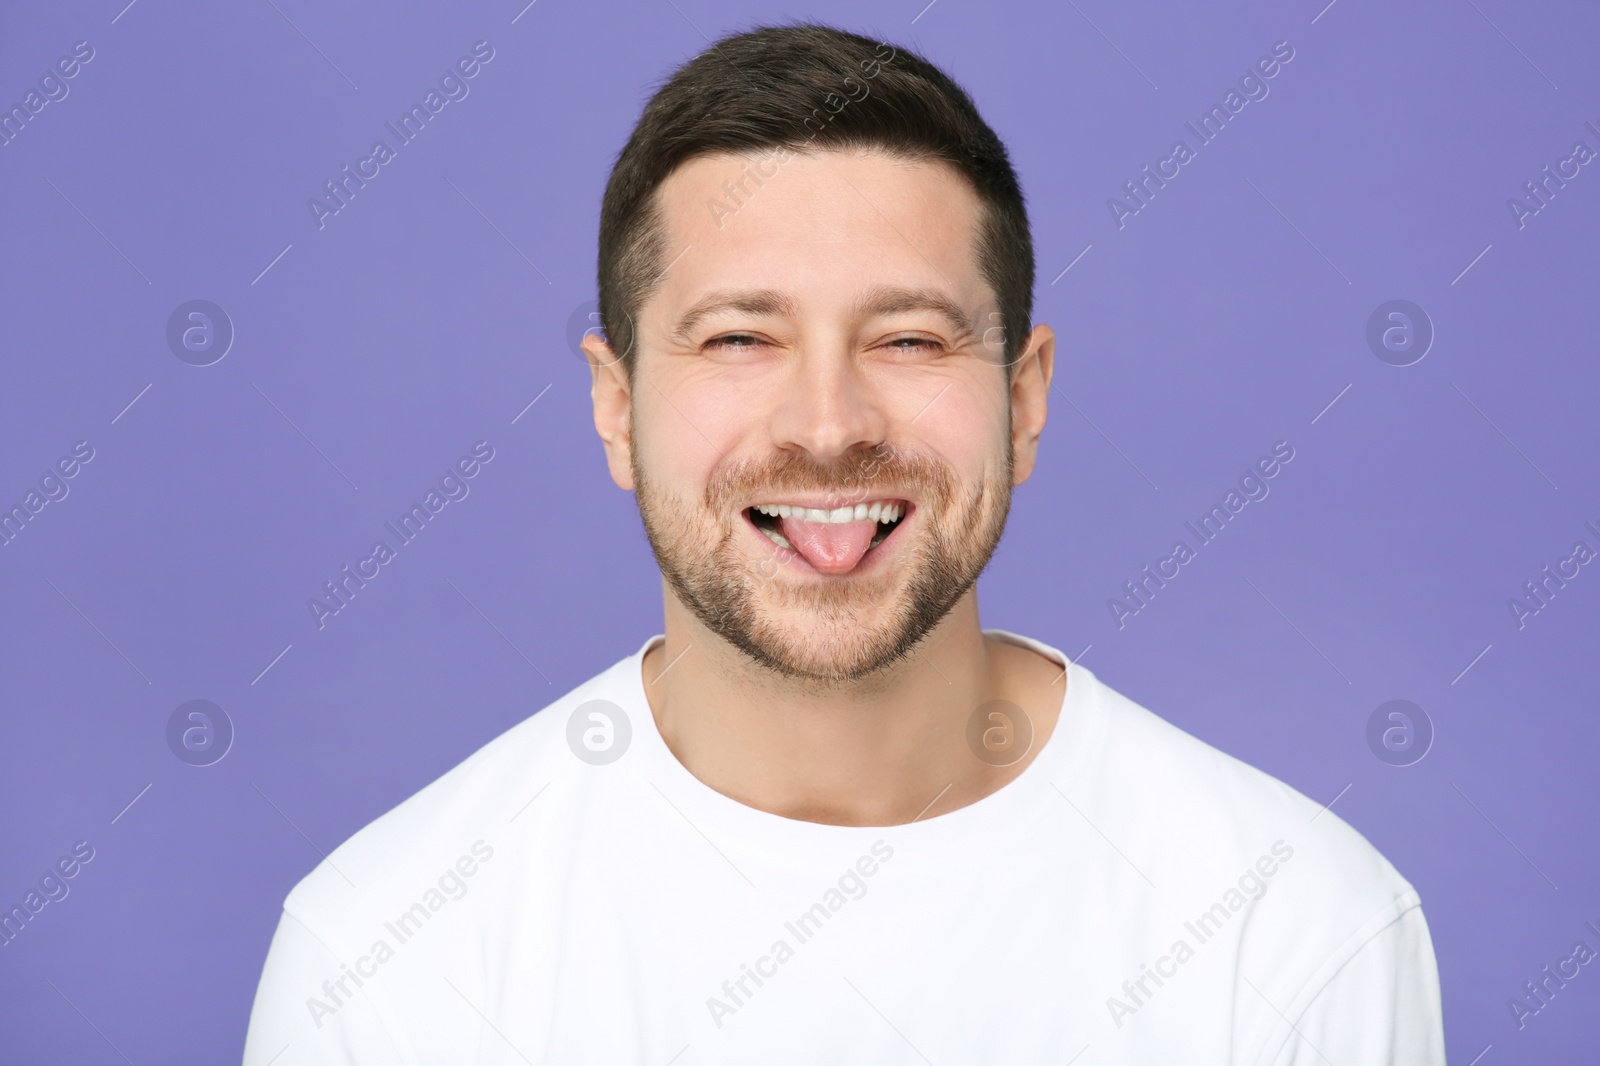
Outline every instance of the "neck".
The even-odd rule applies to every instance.
[[[954,810],[989,794],[1020,774],[1049,737],[1067,684],[1060,664],[1019,646],[983,636],[973,590],[901,661],[861,681],[824,686],[788,678],[759,665],[699,622],[667,589],[665,640],[644,656],[643,676],[652,714],[670,750],[687,769],[709,787],[748,806],[787,818],[841,825],[898,825]],[[973,711],[990,700],[1006,700],[1022,708],[1033,728],[1033,740],[1025,755],[1004,767],[976,757],[967,740]]]

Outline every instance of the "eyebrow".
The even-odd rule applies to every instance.
[[[880,316],[913,311],[932,311],[943,319],[959,338],[972,333],[969,317],[959,304],[935,289],[881,286],[869,291],[855,301],[851,308],[852,314],[858,317]],[[723,312],[738,312],[752,315],[797,317],[797,309],[793,299],[778,290],[718,290],[707,294],[689,308],[679,320],[672,336],[687,344],[691,330],[704,319]]]

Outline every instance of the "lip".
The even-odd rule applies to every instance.
[[[851,578],[872,573],[882,566],[891,565],[885,560],[902,538],[902,532],[918,513],[918,507],[906,499],[891,497],[875,497],[860,502],[871,504],[878,501],[900,503],[905,507],[905,513],[883,541],[868,551],[853,569],[843,574],[821,574],[798,551],[778,545],[757,528],[750,516],[755,503],[740,510],[739,515],[747,537],[754,539],[756,549],[764,552],[777,559],[786,567],[817,579],[832,579]],[[824,497],[800,497],[756,501],[761,504],[778,503],[789,503],[794,506],[825,507],[826,502]]]

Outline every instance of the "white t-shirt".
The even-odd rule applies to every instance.
[[[656,729],[640,676],[646,646],[506,732],[343,844],[289,892],[254,1004],[245,1054],[246,1066],[346,1063],[640,1064],[1062,1064],[1424,1066],[1445,1063],[1436,961],[1416,891],[1360,834],[1300,793],[1169,725],[1045,644],[998,630],[985,631],[1057,659],[1069,673],[1059,722],[1033,762],[1005,787],[966,807],[897,827],[845,827],[791,820],[744,806],[701,783],[673,756]]]

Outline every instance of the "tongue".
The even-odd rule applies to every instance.
[[[871,519],[839,523],[815,522],[791,517],[778,520],[781,532],[798,553],[817,571],[828,574],[843,574],[853,569],[864,555],[878,529],[878,523]]]

